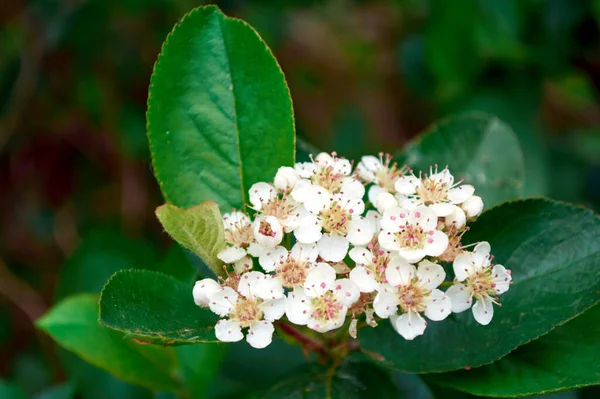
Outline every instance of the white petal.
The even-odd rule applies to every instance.
[[[234,308],[234,304],[237,302],[239,295],[230,287],[224,287],[223,289],[212,294],[209,299],[210,299],[209,306],[210,310],[220,316],[224,316],[228,315],[230,311]]]
[[[374,172],[367,167],[361,162],[359,162],[359,163],[355,169],[355,172],[358,177],[364,181],[368,183],[369,183],[373,182],[376,178]]]
[[[303,203],[303,204],[307,211],[313,214],[317,214],[321,211],[329,207],[332,201],[332,194],[324,188],[319,186],[312,185],[306,189],[308,193]]]
[[[462,284],[454,284],[446,291],[446,295],[450,298],[451,302],[452,312],[456,313],[460,313],[470,308],[472,304],[472,291]]]
[[[259,216],[253,223],[252,227],[255,239],[261,246],[273,248],[282,242],[283,234],[283,229],[278,219],[272,216]]]
[[[264,315],[264,319],[268,321],[274,321],[280,319],[285,313],[287,297],[283,297],[276,299],[264,301],[260,306],[261,311],[262,310]]]
[[[437,225],[437,216],[434,211],[427,207],[423,205],[417,207],[409,213],[408,218],[408,223],[414,225],[418,225],[425,230],[435,229]]]
[[[453,268],[455,275],[456,279],[461,282],[465,280],[475,272],[473,265],[473,255],[470,253],[465,251],[458,255],[454,260],[453,264]]]
[[[261,255],[272,248],[267,248],[262,246],[255,242],[251,242],[247,249],[247,252],[254,257],[258,257],[263,256]]]
[[[337,299],[342,305],[349,307],[355,303],[358,299],[360,295],[360,291],[356,285],[352,280],[348,279],[340,279],[335,281],[334,288],[334,292]]]
[[[376,196],[375,201],[372,201],[375,207],[379,212],[383,213],[387,210],[399,206],[398,202],[395,197],[391,194],[387,192],[381,191]],[[373,186],[370,191],[370,194],[374,188],[379,186]]]
[[[348,176],[351,172],[352,166],[350,161],[346,159],[336,157],[335,160],[333,167],[333,171],[340,174],[344,176]]]
[[[387,230],[382,230],[378,236],[378,241],[381,247],[389,251],[397,251],[401,249],[401,248],[396,241],[395,233]]]
[[[223,342],[236,342],[242,340],[244,336],[241,330],[240,324],[237,322],[229,320],[219,320],[215,327],[215,334],[217,339]]]
[[[495,288],[497,294],[501,294],[505,292],[510,288],[510,284],[512,280],[511,274],[507,270],[504,266],[500,265],[495,265],[492,270],[492,274],[494,278]]]
[[[381,187],[376,184],[374,184],[369,188],[368,193],[368,199],[373,205],[374,203],[375,205],[377,196],[382,193],[387,192],[388,191]]]
[[[313,187],[310,181],[306,180],[298,180],[296,183],[294,188],[291,193],[292,198],[299,203],[303,203],[312,196],[313,196],[314,192]]]
[[[438,173],[434,174],[431,175],[430,178],[444,184],[448,187],[452,186],[454,183],[454,178],[452,174],[450,172],[448,168],[445,168],[445,169]]]
[[[357,266],[351,270],[349,277],[356,285],[361,292],[369,293],[375,291],[379,284],[375,279],[372,273],[365,268],[361,266]]]
[[[490,244],[484,241],[477,244],[473,251],[473,259],[474,265],[477,270],[483,268],[487,267],[491,264],[489,257],[491,249]]]
[[[487,297],[480,300],[476,300],[476,301],[472,308],[473,315],[475,319],[479,324],[484,325],[488,325],[491,321],[493,317],[494,311],[493,304],[490,298]]]
[[[256,287],[253,287],[253,291],[254,295],[264,300],[272,300],[284,297],[284,291],[281,280],[270,275],[266,275],[264,278],[257,283]]]
[[[339,195],[336,199],[349,213],[356,216],[360,216],[364,213],[365,205],[362,199],[350,198],[345,196]]]
[[[252,298],[257,296],[257,291],[259,290],[259,286],[262,282],[267,276],[261,272],[255,271],[251,271],[242,275],[238,284],[237,291],[243,296],[247,298]]]
[[[196,282],[193,289],[193,297],[196,305],[202,307],[209,307],[209,298],[212,294],[221,290],[222,288],[220,284],[216,281],[212,279],[208,278]]]
[[[379,317],[383,318],[387,318],[397,313],[399,303],[397,293],[392,291],[393,292],[384,292],[380,291],[376,296],[373,303],[373,307],[375,312]]]
[[[426,328],[427,324],[425,320],[416,313],[410,312],[409,313],[405,313],[399,316],[391,316],[390,320],[394,328],[401,336],[407,340],[412,340],[418,336],[422,335]]]
[[[309,244],[317,242],[321,238],[322,234],[321,229],[322,229],[317,217],[313,215],[307,215],[300,220],[299,225],[294,231],[294,235],[299,242]]]
[[[439,202],[441,203],[436,203],[431,205],[430,207],[435,213],[437,217],[444,217],[449,215],[453,212],[456,207],[457,206],[447,202]]]
[[[361,156],[361,163],[369,170],[373,172],[377,171],[382,165],[381,161],[377,157],[369,155],[365,156]]]
[[[427,289],[432,290],[438,287],[445,279],[446,275],[445,271],[443,267],[437,264],[431,262],[427,260],[424,260],[419,263],[417,271],[417,276],[419,280]]]
[[[365,193],[365,189],[363,184],[358,180],[352,177],[347,177],[342,180],[342,185],[340,189],[340,193],[344,195],[344,197],[348,198],[357,199],[362,199]]]
[[[272,341],[272,336],[274,331],[274,327],[272,323],[267,321],[262,321],[253,323],[249,328],[248,333],[246,337],[246,341],[253,347],[257,349],[262,349],[269,345]]]
[[[484,205],[481,197],[474,195],[461,204],[462,209],[464,209],[468,218],[473,218],[479,216],[483,210]]]
[[[246,251],[242,248],[232,246],[224,249],[217,254],[217,257],[225,263],[230,264],[241,259],[246,255]]]
[[[439,321],[443,320],[451,313],[452,309],[452,303],[450,297],[438,289],[434,289],[429,295],[427,304],[424,312],[425,316],[431,320],[435,321]]]
[[[288,298],[285,304],[285,313],[290,322],[297,325],[306,325],[312,312],[311,299],[305,295],[304,289],[300,288],[295,290],[289,294]]]
[[[284,192],[288,192],[295,187],[296,183],[299,178],[298,174],[295,169],[290,167],[282,166],[278,170],[274,178],[274,186],[280,191]]]
[[[278,246],[274,248],[270,248],[266,250],[260,255],[259,260],[260,265],[265,271],[270,272],[274,271],[276,268],[286,260],[288,256],[288,252],[286,248],[282,246]]]
[[[434,230],[433,234],[429,234],[424,245],[424,249],[427,255],[430,256],[435,257],[440,255],[447,249],[449,240],[446,234],[438,230]]]
[[[455,207],[454,211],[445,218],[445,223],[447,227],[453,226],[457,229],[461,229],[465,226],[466,222],[466,217],[465,213],[461,208],[457,207]]]
[[[252,259],[251,257],[247,256],[245,256],[245,257],[235,262],[234,261],[233,267],[234,265],[234,271],[239,275],[252,269],[253,264]]]
[[[325,321],[320,320],[310,317],[307,323],[307,327],[312,329],[318,332],[323,333],[334,330],[341,327],[344,323],[347,312],[347,307],[342,307],[336,318]]]
[[[419,179],[412,176],[401,176],[395,183],[395,190],[399,193],[405,195],[411,195],[416,193],[416,189],[419,183]]]
[[[307,275],[304,286],[306,295],[310,297],[316,297],[322,294],[328,290],[331,290],[336,279],[336,274],[334,269],[329,264],[321,262],[316,265]]]
[[[316,244],[305,244],[298,241],[292,248],[291,253],[291,257],[296,260],[303,263],[309,262],[313,262],[317,259],[318,255],[318,250]]]
[[[396,194],[395,198],[396,198],[399,207],[406,209],[408,211],[412,211],[418,206],[422,204],[416,199],[399,194]]]
[[[335,162],[335,158],[331,155],[330,154],[325,152],[321,152],[315,157],[315,161],[319,167],[323,168],[324,167],[333,167]]]
[[[251,224],[251,221],[248,215],[242,212],[236,211],[237,212],[227,213],[223,215],[224,228],[229,230],[236,229],[239,227],[244,227]]]
[[[414,248],[399,248],[398,250],[398,254],[410,263],[416,263],[422,260],[427,254],[425,250],[424,249]]]
[[[300,177],[307,179],[314,175],[316,172],[317,167],[316,166],[313,162],[307,162],[303,163],[296,163],[294,168]]]
[[[392,207],[387,209],[386,209],[380,221],[381,228],[388,231],[393,232],[397,232],[400,230],[400,226],[405,226],[408,219],[409,213],[408,211],[402,208],[398,207]]]
[[[262,209],[263,205],[275,197],[277,193],[274,187],[270,184],[263,182],[259,182],[252,185],[249,191],[249,198],[252,205],[253,209],[258,210]]]
[[[324,234],[321,238],[317,243],[318,250],[319,254],[324,260],[333,262],[337,262],[343,260],[348,252],[349,244],[348,240],[344,237],[334,234]]]
[[[414,265],[409,264],[407,261],[397,256],[396,256],[386,269],[385,274],[387,282],[393,286],[404,286],[412,284],[412,280],[416,275],[417,271]]]
[[[373,221],[361,216],[359,217],[353,217],[348,224],[348,231],[346,237],[349,242],[353,245],[358,246],[363,245],[367,245],[372,239],[375,233],[376,226]]]
[[[464,202],[470,198],[474,193],[475,188],[471,185],[461,185],[457,187],[449,190],[447,197],[449,200],[455,204],[459,204]]]
[[[372,263],[374,256],[368,248],[358,246],[353,248],[349,251],[349,255],[352,260],[358,265],[367,265]]]

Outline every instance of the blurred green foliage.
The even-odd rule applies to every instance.
[[[163,203],[149,163],[144,115],[151,69],[166,35],[181,15],[204,2],[188,0],[34,0],[5,2],[0,18],[0,276],[0,362],[2,398],[72,398],[143,398],[164,397],[117,379],[62,349],[34,328],[33,322],[57,300],[75,293],[97,293],[114,271],[133,267],[166,271],[166,263],[188,265],[186,252],[172,245],[154,217],[154,208]],[[217,3],[227,14],[241,17],[255,27],[274,51],[288,79],[304,158],[309,147],[336,151],[349,158],[380,151],[394,153],[437,118],[463,111],[484,111],[496,115],[514,130],[523,149],[526,174],[525,196],[545,195],[600,210],[600,0],[537,0],[407,0],[257,1],[226,0]],[[201,379],[196,388],[212,397],[234,394],[237,389],[263,389],[252,386],[254,369],[245,367],[245,381],[232,371],[259,358],[255,350],[244,346],[240,356],[226,356],[219,376],[209,388]],[[287,369],[282,366],[282,347],[260,355],[265,367],[280,377],[305,361],[300,352],[283,344]],[[450,397],[450,391],[431,385],[431,391],[407,377],[397,377],[395,382],[399,387],[420,386],[421,397]],[[207,269],[176,268],[176,278],[189,282]],[[192,352],[181,355],[183,370],[196,370]],[[594,398],[597,392],[589,388],[575,395]]]

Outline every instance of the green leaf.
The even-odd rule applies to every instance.
[[[219,368],[229,347],[227,345],[211,344],[196,344],[176,347],[175,349],[180,366],[186,389],[190,398],[205,398],[208,390],[212,384],[219,370]]]
[[[193,283],[198,279],[199,271],[190,259],[191,255],[188,255],[187,251],[177,244],[175,242],[169,250],[156,270],[162,273],[168,274],[186,283]]]
[[[194,206],[186,210],[182,209],[170,204],[164,204],[156,209],[156,215],[165,229],[179,244],[195,253],[207,264],[216,275],[222,275],[225,269],[222,268],[223,262],[217,258],[217,254],[223,249],[225,245],[223,221],[217,204],[211,201],[207,201],[199,205]]]
[[[214,335],[214,327],[218,317],[208,310],[196,306],[193,300],[192,291],[193,286],[161,273],[141,270],[127,270],[115,274],[105,286],[102,292],[100,302],[100,320],[102,324],[109,328],[127,333],[141,341],[149,343],[176,344],[184,343],[213,342],[218,342]]]
[[[0,380],[0,398],[7,399],[27,399],[27,396],[25,392],[19,385]]]
[[[518,139],[507,125],[491,115],[480,113],[470,113],[443,120],[408,145],[397,158],[400,164],[407,163],[417,174],[419,170],[428,173],[431,165],[443,166],[448,165],[456,180],[461,179],[475,186],[477,195],[481,196],[487,208],[506,200],[522,197],[524,188],[524,162]]]
[[[591,385],[600,384],[600,371],[597,366],[600,355],[600,306],[596,306],[570,322],[557,328],[546,335],[516,350],[493,364],[472,370],[430,375],[428,379],[435,383],[477,395],[500,397],[509,397],[551,393]]]
[[[577,316],[600,300],[600,234],[600,219],[592,211],[548,200],[536,199],[505,203],[484,213],[471,227],[465,238],[466,244],[481,241],[489,241],[497,264],[502,264],[512,270],[513,284],[508,292],[501,296],[502,308],[495,307],[494,318],[489,326],[481,326],[476,323],[470,310],[450,316],[442,322],[430,322],[424,335],[412,341],[403,340],[386,321],[375,329],[365,328],[358,333],[363,349],[373,357],[398,370],[417,373],[451,371],[469,366],[476,367],[493,362],[520,346],[547,333],[559,325]]]
[[[187,14],[169,35],[155,65],[149,91],[147,127],[155,174],[167,201],[184,209],[208,200],[214,200],[222,210],[242,207],[247,201],[246,193],[254,182],[271,180],[281,165],[293,166],[295,138],[292,104],[283,73],[269,49],[253,28],[242,21],[224,16],[215,6],[199,7]]]
[[[75,386],[73,382],[68,382],[62,384],[51,387],[45,390],[39,394],[35,396],[35,399],[70,399],[74,397],[75,393]]]
[[[37,326],[46,332],[62,346],[76,353],[82,358],[91,363],[108,371],[126,381],[157,390],[171,391],[177,389],[177,384],[172,374],[175,367],[175,359],[172,349],[165,350],[161,348],[136,344],[124,340],[122,334],[110,330],[98,324],[98,301],[96,295],[81,294],[67,298],[58,304],[36,322]]]
[[[358,363],[348,363],[333,371],[317,364],[310,364],[298,369],[272,387],[264,394],[258,397],[262,399],[324,399],[342,399],[401,398],[400,393],[392,382],[390,374],[374,365],[368,362]]]

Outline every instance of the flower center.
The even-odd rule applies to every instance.
[[[393,193],[395,192],[395,183],[399,177],[404,176],[404,171],[398,168],[397,164],[395,163],[389,168],[389,160],[384,165],[378,168],[375,173],[376,179],[379,185],[387,191]]]
[[[301,285],[305,282],[306,276],[308,272],[309,265],[301,263],[293,259],[289,259],[285,262],[276,269],[276,274],[280,279],[284,287],[288,288],[292,288],[296,286]]]
[[[422,183],[417,190],[417,194],[422,200],[425,205],[437,203],[446,199],[448,190],[448,188],[446,184],[435,180],[430,178],[426,178],[422,180]]]
[[[271,216],[275,217],[281,221],[286,219],[293,215],[297,208],[297,204],[291,199],[287,195],[281,198],[277,197],[272,199],[265,204],[263,203],[262,214],[266,216]]]
[[[413,311],[414,312],[423,312],[426,307],[424,298],[428,295],[430,291],[423,287],[421,287],[418,283],[414,282],[412,284],[404,286],[400,286],[398,289],[398,294],[399,302],[401,309],[405,312]]]
[[[264,236],[268,236],[272,237],[276,236],[276,232],[272,231],[271,224],[266,221],[261,221],[260,224],[259,229],[259,233]]]
[[[340,235],[345,236],[347,232],[347,224],[351,217],[351,212],[343,208],[335,202],[328,208],[319,213],[322,221],[322,226],[325,231],[329,233],[336,233]]]
[[[258,299],[239,298],[237,302],[233,313],[231,314],[230,318],[237,320],[240,324],[242,328],[248,327],[256,321],[262,320],[263,314],[259,306]]]
[[[465,232],[460,232],[453,226],[449,227],[446,232],[448,239],[448,245],[446,250],[439,257],[439,259],[445,262],[453,262],[456,257],[463,251],[461,242],[462,236]]]
[[[385,277],[385,272],[390,260],[390,256],[383,251],[384,250],[379,250],[379,254],[375,255],[372,259],[372,263],[368,264],[366,268],[369,272],[373,273],[373,276],[378,283],[386,283],[387,281]]]
[[[473,291],[473,295],[477,300],[482,299],[488,297],[496,297],[495,285],[493,277],[490,268],[484,268],[471,275],[466,284]]]
[[[332,292],[328,291],[323,295],[312,299],[313,311],[311,316],[315,319],[325,322],[336,319],[339,315],[340,311],[343,307],[337,300]]]
[[[317,173],[312,176],[311,179],[313,183],[322,187],[326,189],[331,193],[335,193],[339,191],[342,185],[342,180],[343,176],[339,173],[334,172],[332,166],[326,166],[324,167],[318,167]]]
[[[224,234],[225,241],[234,245],[238,247],[247,247],[254,239],[251,224],[247,223],[246,224],[238,223],[229,229],[225,229]]]
[[[407,225],[406,227],[396,234],[396,238],[400,246],[406,248],[415,249],[419,249],[423,248],[423,244],[427,234],[421,227],[413,225]]]

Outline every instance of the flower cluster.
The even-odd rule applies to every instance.
[[[460,242],[468,224],[483,211],[483,200],[474,194],[474,187],[455,180],[449,170],[432,167],[428,174],[416,175],[406,167],[400,167],[388,156],[364,156],[354,170],[351,162],[334,154],[321,153],[309,162],[279,169],[272,182],[259,182],[250,187],[247,211],[234,211],[223,216],[226,248],[217,255],[225,264],[227,278],[218,280],[206,279],[196,282],[192,295],[198,306],[207,307],[222,318],[215,327],[216,338],[226,342],[240,341],[246,335],[247,342],[257,349],[271,344],[275,321],[284,318],[290,323],[324,333],[347,326],[351,336],[356,337],[359,318],[374,328],[381,319],[389,319],[394,329],[408,341],[424,333],[428,321],[442,321],[452,312],[459,313],[471,308],[476,321],[486,326],[491,320],[498,295],[508,290],[511,280],[510,271],[493,263],[489,243],[479,242],[471,252]],[[447,281],[444,264],[454,276],[454,282]],[[450,286],[444,293],[441,286]]]

